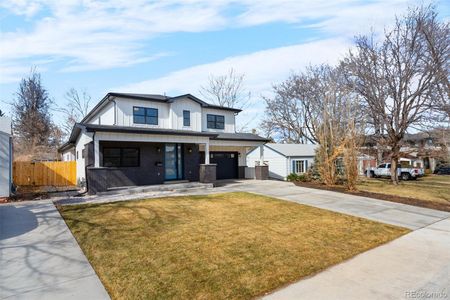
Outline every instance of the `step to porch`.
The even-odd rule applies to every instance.
[[[131,195],[140,193],[159,192],[171,192],[175,193],[191,191],[198,190],[212,189],[214,187],[212,183],[189,182],[175,183],[167,183],[159,185],[138,186],[118,187],[108,189],[108,191],[104,192],[100,192],[96,195]]]

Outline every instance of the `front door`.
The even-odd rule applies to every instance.
[[[183,170],[182,144],[165,144],[165,180],[178,180],[183,179]]]

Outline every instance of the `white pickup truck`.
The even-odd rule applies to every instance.
[[[416,179],[424,175],[424,170],[420,168],[403,168],[399,166],[397,169],[399,179],[405,180]],[[375,168],[371,168],[367,171],[367,175],[370,177],[390,177],[391,175],[390,171],[391,165],[390,163],[384,163]]]

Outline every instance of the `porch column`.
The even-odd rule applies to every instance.
[[[210,164],[210,157],[209,146],[209,142],[205,143],[205,164],[208,165]]]
[[[94,167],[98,168],[99,166],[100,168],[99,162],[100,158],[99,151],[99,141],[94,135]]]
[[[200,164],[200,168],[199,181],[203,183],[212,183],[214,184],[216,180],[216,164],[210,164],[210,155],[209,146],[209,142],[208,140],[205,144],[205,157],[204,164]]]
[[[262,145],[258,148],[261,148],[259,149],[260,151],[260,165],[263,165],[264,163],[264,145]]]
[[[259,165],[257,166],[255,166],[255,179],[260,180],[267,180],[269,176],[269,167],[268,165],[264,165],[264,145],[261,145],[260,148],[260,158]]]

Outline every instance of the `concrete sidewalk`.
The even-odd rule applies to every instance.
[[[288,286],[263,298],[269,300],[274,299],[278,300],[297,299],[345,299],[350,300],[369,299],[450,299],[450,219],[446,219],[413,232],[380,247],[373,249],[311,277]]]
[[[84,255],[56,208],[50,201],[37,201],[33,202],[0,205],[0,299],[109,299],[108,295],[96,274]]]

